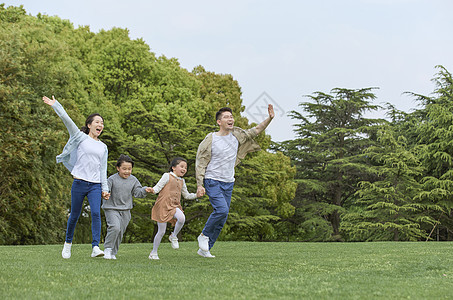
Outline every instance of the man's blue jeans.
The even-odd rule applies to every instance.
[[[87,197],[90,206],[92,222],[91,224],[92,232],[92,246],[99,246],[101,230],[101,212],[100,214],[102,192],[100,183],[93,183],[78,179],[74,179],[71,190],[71,210],[67,225],[66,240],[67,243],[72,243],[75,228],[83,207],[84,198]]]
[[[202,232],[204,235],[209,237],[209,249],[212,248],[220,233],[227,219],[229,211],[234,182],[223,182],[212,179],[204,179],[204,185],[206,193],[209,197],[210,202],[214,210],[209,217]]]

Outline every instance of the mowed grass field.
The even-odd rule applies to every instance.
[[[153,244],[122,244],[116,260],[90,257],[91,245],[73,244],[72,257],[67,260],[61,258],[62,245],[16,246],[0,246],[0,299],[227,299],[453,299],[453,242],[416,242],[344,243],[263,243],[241,242],[217,242],[211,252],[217,257],[210,259],[197,256],[197,242],[181,242],[179,250],[173,250],[168,242],[161,244],[159,251],[160,261],[152,261],[147,258]]]

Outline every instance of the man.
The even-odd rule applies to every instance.
[[[273,105],[269,104],[268,109],[269,116],[260,124],[253,128],[246,130],[234,126],[234,121],[232,110],[227,107],[220,109],[216,114],[216,121],[219,126],[219,132],[209,133],[199,145],[196,158],[196,167],[197,193],[202,195],[207,194],[214,210],[209,217],[202,232],[198,237],[199,249],[197,253],[201,256],[213,258],[214,256],[210,252],[224,225],[227,219],[229,211],[234,183],[234,167],[249,153],[260,149],[259,145],[253,139],[262,132],[269,124],[274,117]]]

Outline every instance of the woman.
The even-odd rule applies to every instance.
[[[109,195],[108,191],[107,176],[107,164],[108,150],[106,145],[98,139],[103,130],[104,126],[104,119],[98,114],[92,114],[86,119],[85,124],[80,130],[78,128],[68,115],[60,103],[52,95],[52,100],[44,96],[43,101],[54,109],[57,114],[62,120],[68,130],[70,137],[61,154],[56,157],[57,163],[62,162],[71,173],[74,178],[71,191],[71,211],[68,221],[65,241],[62,253],[62,257],[66,259],[71,258],[71,248],[75,228],[83,206],[84,197],[87,197],[89,202],[92,220],[92,250],[91,257],[103,256],[104,252],[100,250],[99,246],[101,229],[101,216],[100,212],[101,202],[101,198]]]

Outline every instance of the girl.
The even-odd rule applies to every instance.
[[[116,255],[124,233],[132,216],[130,212],[133,206],[133,197],[139,198],[143,198],[153,190],[149,187],[142,187],[137,178],[131,174],[134,163],[129,156],[121,154],[116,165],[118,172],[108,178],[108,185],[110,193],[104,199],[102,207],[105,213],[107,225],[107,233],[105,238],[104,247],[104,259],[116,259]]]
[[[187,161],[183,158],[178,157],[173,159],[170,166],[169,172],[164,174],[157,184],[152,189],[153,194],[160,193],[152,209],[152,219],[158,222],[158,231],[153,242],[153,248],[149,256],[149,259],[157,260],[159,259],[157,251],[161,241],[166,231],[167,222],[171,223],[175,226],[174,230],[169,237],[170,242],[173,249],[178,249],[179,247],[177,235],[179,233],[185,222],[185,217],[180,203],[181,193],[185,199],[194,199],[201,195],[193,193],[188,193],[184,179],[182,178],[185,174],[187,170]]]
[[[92,250],[91,257],[103,256],[104,252],[99,249],[100,236],[101,232],[101,218],[100,209],[102,196],[108,196],[107,171],[107,164],[108,150],[106,145],[98,139],[103,130],[104,126],[104,119],[98,114],[92,114],[86,119],[85,124],[80,130],[70,118],[58,101],[52,95],[52,100],[44,95],[43,101],[54,109],[65,125],[69,133],[70,137],[61,154],[56,157],[57,163],[62,162],[71,173],[74,178],[71,191],[71,206],[70,215],[68,221],[65,241],[62,253],[62,258],[69,259],[71,256],[71,248],[75,228],[82,209],[84,198],[87,197],[90,206],[92,221]]]

